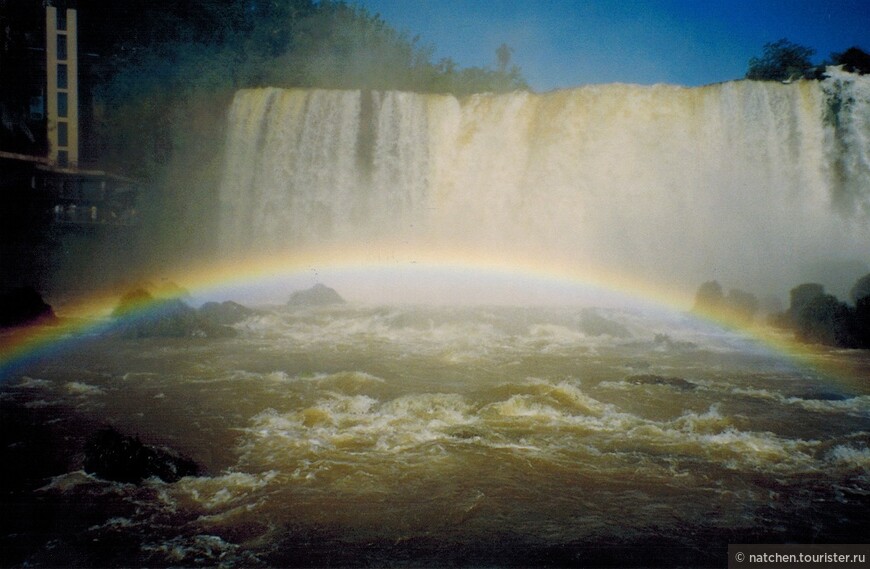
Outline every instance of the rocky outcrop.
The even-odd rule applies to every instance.
[[[199,310],[200,315],[208,321],[214,324],[228,326],[238,323],[256,314],[256,311],[232,301],[226,301],[222,303],[214,302],[208,302],[201,306]]]
[[[319,283],[308,289],[299,291],[292,293],[288,301],[287,305],[291,307],[320,306],[339,304],[344,304],[345,300],[333,289]]]
[[[823,285],[816,283],[804,283],[790,290],[790,305],[788,310],[783,313],[772,315],[769,322],[776,326],[793,330],[797,339],[801,341],[843,348],[853,348],[870,349],[870,275],[866,275],[857,281],[851,291],[850,296],[855,305],[851,306],[832,295],[825,292]]]
[[[113,428],[109,427],[98,431],[88,439],[85,448],[84,470],[102,479],[128,483],[139,483],[146,479],[155,477],[167,482],[174,482],[186,476],[196,476],[201,469],[195,462],[170,450],[143,444],[138,437],[124,436]]]
[[[218,338],[236,336],[235,330],[227,325],[211,319],[208,314],[200,312],[178,299],[156,299],[143,289],[137,289],[124,294],[113,314],[116,320],[113,331],[127,338],[168,337],[185,337]]]
[[[51,306],[46,303],[35,289],[31,287],[20,287],[0,294],[0,327],[10,327],[37,324],[49,324],[57,322],[57,318]]]

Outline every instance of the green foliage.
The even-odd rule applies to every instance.
[[[845,71],[853,73],[865,74],[870,73],[870,55],[859,47],[854,46],[841,53],[833,53],[831,57],[833,65],[842,65]]]
[[[377,90],[398,90],[465,95],[480,92],[504,92],[528,88],[518,68],[499,58],[498,69],[461,68],[450,59],[432,63],[433,48],[390,27],[382,18],[345,2],[324,0],[178,0],[155,7],[153,0],[126,0],[122,2],[78,0],[81,42],[102,55],[89,69],[97,104],[95,119],[101,167],[141,179],[151,188],[139,212],[152,237],[149,248],[177,255],[207,253],[217,218],[215,191],[219,188],[226,112],[236,90],[262,86]],[[177,243],[186,243],[184,252]]]
[[[749,62],[749,66],[745,78],[753,80],[788,81],[813,76],[814,67],[810,59],[815,52],[813,49],[793,43],[786,39],[781,39],[775,42],[764,44],[764,54],[760,57],[752,57]]]
[[[863,299],[870,299],[870,273],[860,278],[854,285],[850,291],[850,299],[856,304]]]
[[[218,110],[219,121],[234,92],[241,88],[269,86],[431,92],[464,95],[483,91],[502,92],[528,88],[519,70],[500,57],[498,70],[475,68],[460,69],[451,59],[432,64],[433,49],[391,28],[383,19],[343,2],[300,0],[183,0],[156,11],[148,0],[104,4],[96,0],[80,0],[81,22],[100,22],[99,27],[87,29],[91,44],[107,55],[92,70],[101,112],[97,113],[104,164],[149,180],[158,180],[167,164],[182,151],[192,135],[184,117],[202,106]],[[203,121],[207,136],[220,136],[220,127]],[[181,132],[170,132],[181,125]]]

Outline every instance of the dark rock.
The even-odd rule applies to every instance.
[[[692,311],[698,313],[715,313],[722,309],[725,301],[724,293],[721,285],[716,281],[703,282],[696,293],[695,302]]]
[[[849,294],[851,301],[857,305],[859,301],[866,298],[870,299],[870,273],[860,278],[852,287]]]
[[[736,325],[748,325],[752,323],[759,307],[759,303],[755,295],[739,289],[731,289],[725,296],[721,285],[716,281],[709,281],[702,284],[697,291],[692,312],[705,316],[710,316],[724,319]]]
[[[169,337],[195,337],[208,338],[233,337],[236,333],[234,329],[211,320],[203,316],[196,310],[178,299],[155,299],[144,289],[136,289],[123,296],[113,314],[116,318],[115,331],[128,338]]]
[[[692,342],[674,340],[666,334],[659,333],[654,335],[653,343],[656,347],[665,349],[682,351],[689,350],[689,351],[697,349],[698,345]]]
[[[866,275],[856,282],[850,293],[850,297],[855,303],[854,308],[838,300],[835,296],[826,293],[822,285],[814,283],[805,283],[790,290],[791,304],[786,312],[774,315],[770,319],[770,323],[779,327],[793,330],[797,339],[804,342],[819,344],[842,348],[870,348],[870,275]]]
[[[216,325],[231,325],[242,321],[257,313],[255,311],[240,304],[230,301],[226,301],[222,303],[212,302],[206,303],[200,307],[199,314],[208,321]]]
[[[651,374],[643,374],[626,377],[626,381],[634,385],[663,385],[682,390],[692,390],[697,388],[697,385],[681,378],[675,377],[667,377]]]
[[[790,290],[790,306],[788,310],[789,314],[795,319],[799,314],[810,302],[819,297],[825,295],[825,290],[823,285],[816,283],[804,283]]]
[[[287,304],[289,306],[320,306],[336,304],[344,304],[345,300],[333,289],[319,283],[308,289],[292,293]]]
[[[145,309],[150,303],[154,302],[154,298],[146,289],[138,288],[127,292],[119,298],[119,303],[111,314],[116,317],[125,316],[136,311]]]
[[[858,347],[859,343],[854,330],[854,317],[849,307],[831,295],[823,294],[814,298],[803,305],[797,313],[795,318],[797,338],[802,341],[838,347]]]
[[[200,469],[194,461],[180,456],[172,451],[143,444],[138,437],[125,436],[110,427],[101,430],[92,435],[85,445],[84,471],[104,479],[127,483],[139,483],[148,478],[156,477],[166,482],[174,482],[186,476],[196,476]]]
[[[35,324],[49,324],[57,322],[57,318],[52,309],[32,287],[23,287],[10,290],[0,295],[0,327],[8,327]]]
[[[591,309],[584,309],[581,314],[579,324],[579,328],[585,334],[592,336],[599,336],[606,335],[615,338],[631,338],[631,333],[624,325],[605,318]]]

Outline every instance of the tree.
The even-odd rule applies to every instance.
[[[814,66],[810,60],[815,51],[811,48],[795,44],[786,39],[781,39],[775,42],[764,44],[764,54],[760,57],[752,57],[749,62],[749,67],[745,78],[752,80],[789,81],[813,75]]]
[[[870,73],[870,54],[856,46],[854,46],[841,53],[836,53],[830,54],[834,65],[842,65],[844,70],[848,72],[862,74]]]
[[[496,53],[499,73],[505,73],[510,63],[511,57],[513,52],[513,48],[504,43],[503,43],[497,48]]]

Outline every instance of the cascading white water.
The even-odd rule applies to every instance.
[[[468,98],[388,92],[259,89],[238,92],[230,113],[225,173],[220,192],[222,217],[220,241],[224,254],[273,251],[318,245],[410,243],[412,247],[459,247],[495,255],[546,255],[567,262],[609,269],[651,280],[694,286],[710,277],[757,291],[782,291],[793,285],[803,265],[824,260],[870,259],[870,78],[834,71],[825,82],[780,83],[739,81],[701,87],[603,85],[539,94],[476,95]]]

